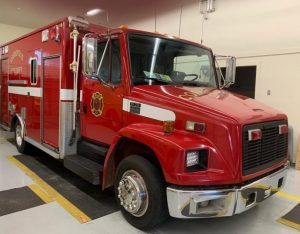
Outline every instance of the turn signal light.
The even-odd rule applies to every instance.
[[[163,129],[164,133],[169,134],[173,133],[175,126],[175,122],[173,121],[163,121]]]
[[[128,25],[124,24],[123,24],[119,26],[119,28],[124,29],[128,29]]]
[[[284,125],[280,125],[278,126],[279,130],[279,134],[287,134],[288,132],[288,128],[287,124],[282,124]]]
[[[204,123],[195,122],[191,121],[187,121],[186,124],[186,130],[191,131],[197,132],[203,134],[205,132],[206,128],[206,124]]]
[[[253,141],[262,139],[262,133],[261,129],[252,129],[254,130],[249,130],[248,133],[248,139],[249,141]]]

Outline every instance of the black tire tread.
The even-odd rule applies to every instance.
[[[131,155],[126,158],[119,164],[116,175],[115,187],[115,191],[117,195],[117,186],[120,179],[125,171],[129,169],[133,169],[140,173],[144,180],[147,185],[147,189],[149,194],[149,200],[152,195],[155,202],[149,201],[148,209],[144,216],[140,217],[136,217],[127,212],[122,206],[118,203],[121,210],[123,214],[127,221],[137,228],[144,230],[148,230],[152,229],[165,221],[169,216],[167,204],[166,193],[166,187],[165,182],[161,173],[158,168],[149,161],[141,156],[137,155]]]

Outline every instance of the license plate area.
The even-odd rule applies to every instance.
[[[241,188],[237,193],[237,204],[236,208],[235,213],[241,213],[251,208],[257,204],[268,198],[280,190],[284,185],[286,180],[287,174],[287,170],[286,168],[255,182],[246,186]]]

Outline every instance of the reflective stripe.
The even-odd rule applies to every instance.
[[[38,87],[30,87],[12,86],[8,86],[8,93],[13,94],[23,95],[30,96],[38,97],[42,97],[42,88]],[[73,90],[71,89],[61,89],[60,92],[60,100],[69,101],[69,100],[73,100]]]
[[[8,86],[8,93],[12,94],[25,95],[37,97],[41,97],[42,95],[42,89],[38,87],[28,87],[12,86]]]
[[[174,112],[169,110],[154,106],[138,102],[124,98],[123,101],[123,110],[129,112],[131,112],[130,109],[131,102],[132,103],[140,104],[140,113],[132,113],[135,114],[153,119],[161,121],[175,121],[176,117]]]

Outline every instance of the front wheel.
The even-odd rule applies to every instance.
[[[165,184],[160,171],[150,162],[141,156],[134,155],[126,158],[119,164],[116,175],[115,182],[115,192],[119,206],[123,215],[128,222],[137,228],[146,230],[154,227],[166,220],[169,215],[168,212],[166,197],[166,191]]]

